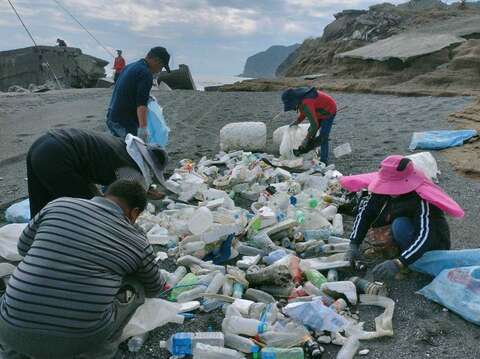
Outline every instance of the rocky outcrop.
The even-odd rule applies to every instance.
[[[253,78],[262,77],[268,78],[275,77],[275,73],[279,65],[293,52],[301,45],[299,44],[295,44],[290,46],[273,46],[265,51],[256,54],[248,58],[245,65],[243,73],[240,76]]]
[[[94,87],[99,78],[105,77],[105,67],[109,62],[92,56],[83,54],[81,50],[77,48],[63,47],[39,46],[0,52],[0,91],[6,91],[12,86],[19,86],[25,88],[30,88],[48,83],[57,85],[57,80],[63,88],[75,88]]]

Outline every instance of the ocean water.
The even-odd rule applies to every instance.
[[[248,79],[248,78],[239,77],[235,76],[210,75],[202,75],[192,74],[192,76],[196,85],[197,90],[203,91],[205,87],[212,86],[216,86],[228,84],[232,84],[236,82],[241,81]]]

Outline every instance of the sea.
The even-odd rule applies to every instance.
[[[214,75],[200,75],[192,74],[193,79],[195,83],[197,90],[204,91],[204,88],[210,86],[217,86],[229,84],[232,84],[239,81],[247,80],[248,78],[234,76]]]

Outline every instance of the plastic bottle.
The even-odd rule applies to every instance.
[[[228,278],[226,278],[223,284],[222,293],[223,295],[230,296],[233,294],[233,285],[234,283],[232,279]]]
[[[254,319],[239,317],[226,317],[222,323],[222,330],[234,334],[240,334],[250,336],[255,336],[262,333],[267,330],[267,324],[258,320]]]
[[[241,359],[246,357],[235,350],[230,349],[222,347],[208,345],[200,343],[194,347],[193,352],[193,359]]]
[[[275,284],[282,285],[291,280],[291,276],[290,272],[289,267],[283,264],[275,264],[259,270],[257,271],[247,271],[246,278],[251,284],[273,283]]]
[[[252,256],[261,255],[261,256],[265,255],[265,251],[262,249],[257,248],[252,246],[249,246],[245,244],[239,244],[237,247],[237,251],[238,251],[240,255],[248,256]]]
[[[263,232],[261,232],[257,234],[252,238],[252,242],[255,247],[262,249],[271,250],[277,247],[273,241],[270,238],[267,233]]]
[[[289,268],[292,279],[295,285],[298,286],[301,284],[302,280],[302,274],[299,266],[300,260],[299,258],[295,256],[291,256],[289,262]]]
[[[281,242],[281,246],[285,248],[291,249],[293,248],[292,241],[287,237],[283,237],[285,238],[282,238]]]
[[[306,241],[315,240],[317,239],[326,240],[330,237],[331,233],[331,229],[329,228],[320,228],[322,229],[305,230],[304,233],[304,237]]]
[[[225,275],[222,273],[217,273],[213,278],[205,291],[205,293],[212,294],[217,294],[222,286],[225,278]]]
[[[195,274],[191,273],[189,273],[181,280],[180,280],[176,286],[178,288],[174,288],[171,292],[169,296],[169,300],[174,301],[177,299],[178,295],[193,288],[198,282],[198,278]]]
[[[287,286],[269,285],[264,285],[259,287],[259,289],[268,293],[275,297],[284,298],[288,298],[292,295],[292,291],[295,289],[292,284],[288,285],[287,283]]]
[[[287,349],[268,347],[264,347],[261,352],[261,359],[304,359],[304,353],[302,348],[293,348]]]
[[[336,244],[326,244],[321,247],[321,252],[326,254],[343,253],[348,251],[350,244],[348,243],[338,243]]]
[[[148,338],[149,332],[144,333],[144,334],[131,337],[128,342],[128,347],[129,351],[135,353],[139,352]]]
[[[338,280],[338,271],[335,269],[330,269],[327,274],[327,281],[330,282],[337,282]]]
[[[287,252],[283,249],[277,249],[266,256],[262,259],[265,264],[270,265],[279,260],[287,255]]]
[[[196,235],[200,235],[211,227],[213,223],[213,216],[210,210],[206,207],[200,207],[194,212],[192,216],[188,222],[188,228],[190,232]]]
[[[245,298],[248,299],[258,302],[269,304],[267,303],[274,303],[276,302],[275,298],[268,293],[265,292],[257,289],[252,288],[248,288],[246,292],[245,293]]]
[[[310,295],[317,296],[321,296],[322,294],[322,293],[318,287],[314,285],[309,281],[308,281],[303,284],[303,288],[306,293]]]
[[[332,223],[332,234],[340,236],[344,234],[343,220],[343,216],[342,215],[337,213],[334,217]]]
[[[321,287],[322,284],[327,282],[327,278],[322,274],[318,271],[313,269],[310,269],[305,271],[305,275],[306,275],[308,281],[310,282],[318,288],[322,288]]]
[[[388,290],[386,286],[382,283],[376,282],[371,282],[362,278],[357,277],[353,277],[348,280],[354,283],[359,293],[372,295],[387,296],[388,296]]]
[[[256,353],[260,351],[259,346],[254,343],[251,339],[234,334],[228,333],[224,333],[225,346],[240,351],[244,353]]]
[[[222,332],[199,332],[195,333],[187,332],[181,332],[173,335],[166,341],[160,341],[160,347],[168,350],[172,355],[176,356],[193,355],[193,350],[198,343],[222,347],[224,346],[224,336]]]
[[[232,296],[235,298],[241,298],[243,297],[243,293],[245,288],[242,284],[238,282],[234,282],[233,288],[233,292]]]
[[[167,285],[171,288],[175,286],[178,282],[184,278],[187,273],[187,269],[183,266],[180,266],[176,268],[176,269],[173,273],[169,275],[167,282]]]

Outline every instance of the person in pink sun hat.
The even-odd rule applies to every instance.
[[[426,252],[433,250],[441,250],[450,249],[450,230],[444,214],[446,213],[454,217],[460,218],[464,216],[464,212],[461,207],[440,188],[424,175],[422,171],[416,168],[411,160],[399,155],[391,155],[382,161],[378,172],[341,177],[340,182],[342,187],[353,193],[367,188],[370,194],[360,202],[359,209],[355,220],[350,238],[350,249],[347,256],[350,261],[358,258],[360,254],[359,248],[370,229],[389,225],[393,244],[399,248],[400,254],[398,258],[387,260],[377,265],[373,270],[373,275],[376,280],[386,280],[393,279],[402,268],[407,267],[418,259]]]

